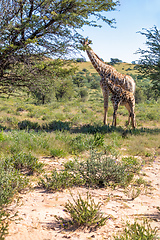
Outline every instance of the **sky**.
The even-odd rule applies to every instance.
[[[135,53],[139,48],[146,49],[146,37],[137,31],[142,31],[143,28],[147,29],[151,29],[155,26],[160,30],[160,0],[120,0],[120,4],[115,11],[105,13],[105,16],[109,19],[115,18],[116,22],[115,27],[117,28],[112,28],[107,24],[103,22],[99,22],[102,26],[101,28],[97,28],[85,26],[81,32],[82,35],[91,39],[93,44],[91,46],[94,52],[101,58],[106,62],[110,62],[110,58],[117,58],[125,62],[131,63],[131,62],[139,59],[140,55]],[[86,58],[87,61],[90,61],[86,53],[82,52],[82,56]]]

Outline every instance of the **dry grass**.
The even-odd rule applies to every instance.
[[[127,74],[128,75],[133,74],[133,75],[137,74],[137,72],[134,68],[135,66],[134,64],[124,63],[118,63],[113,66],[117,69],[116,70],[123,74]],[[90,73],[97,73],[93,66],[92,66],[91,62],[79,62],[81,63],[77,63],[78,69],[80,71],[85,68],[88,70],[89,70]]]

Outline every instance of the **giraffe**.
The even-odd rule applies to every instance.
[[[116,70],[114,67],[107,64],[102,61],[94,52],[89,45],[88,39],[84,39],[84,40],[80,42],[82,43],[92,64],[101,77],[100,85],[101,87],[104,99],[104,121],[103,119],[104,124],[107,124],[107,119],[108,105],[109,95],[109,91],[108,87],[104,87],[106,84],[104,82],[106,78],[110,79],[114,84],[119,85],[124,89],[130,92],[135,93],[135,83],[132,77],[131,76],[122,74],[117,71]],[[104,79],[104,75],[106,76]]]
[[[131,118],[132,128],[134,128],[136,127],[135,116],[135,111],[134,113],[135,105],[135,98],[133,93],[123,89],[120,85],[115,85],[108,77],[104,75],[103,79],[102,84],[104,83],[104,85],[102,86],[105,91],[107,87],[112,94],[111,100],[113,104],[114,109],[112,126],[116,126],[116,121],[117,111],[120,104],[125,106],[127,109],[129,113],[128,125],[130,122],[130,120]]]

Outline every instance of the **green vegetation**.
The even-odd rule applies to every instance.
[[[40,172],[42,169],[43,164],[38,162],[38,158],[35,157],[31,155],[31,153],[28,154],[23,152],[19,152],[21,153],[16,154],[18,153],[13,154],[11,157],[5,158],[4,162],[5,168],[7,168],[11,166],[16,169],[22,171],[20,172],[24,172],[26,174],[31,175],[35,172]]]
[[[56,218],[61,224],[64,228],[68,228],[73,226],[76,227],[84,226],[89,227],[96,228],[104,225],[108,217],[104,217],[102,212],[100,211],[101,205],[100,201],[99,203],[98,201],[97,205],[91,195],[87,191],[87,195],[86,199],[83,199],[81,195],[79,193],[77,199],[74,199],[72,194],[71,193],[72,199],[72,203],[69,199],[68,201],[65,205],[64,210],[70,217],[69,221],[61,217],[55,216]]]
[[[83,66],[81,73],[76,73],[83,76],[82,81],[80,86],[73,82],[69,86],[72,95],[51,98],[48,102],[44,104],[32,95],[28,95],[24,92],[19,92],[22,98],[10,96],[8,99],[2,95],[0,105],[0,202],[0,225],[2,237],[7,233],[9,218],[8,212],[4,209],[17,195],[21,191],[28,187],[33,175],[38,186],[50,191],[56,191],[79,186],[97,188],[114,187],[123,187],[128,197],[133,200],[147,189],[147,183],[139,176],[142,165],[152,162],[159,153],[160,145],[160,127],[159,98],[156,102],[152,97],[152,92],[147,92],[150,83],[145,79],[136,78],[139,89],[136,107],[136,112],[137,128],[134,130],[124,127],[128,116],[127,110],[121,106],[118,111],[119,115],[117,120],[118,124],[116,128],[111,126],[113,108],[109,101],[108,120],[109,124],[104,126],[102,122],[103,116],[103,97],[100,88],[95,85],[99,83],[99,78],[96,73],[90,74],[91,63],[81,62]],[[59,158],[67,158],[72,156],[74,160],[64,161],[60,170],[56,169],[43,173],[43,166],[38,160],[40,156],[51,156],[55,161]],[[77,215],[77,220],[64,220],[65,226],[79,225],[81,221]],[[128,71],[136,73],[134,67],[123,63],[118,63],[118,68],[131,68]],[[79,202],[87,201],[91,204],[91,200],[88,196],[88,200],[81,199]],[[87,210],[85,218],[91,216]],[[138,155],[143,160],[133,157]],[[60,81],[57,85],[57,92],[60,85]],[[140,91],[141,90],[143,94],[143,99]],[[124,155],[128,157],[120,158]],[[74,206],[69,205],[71,209]],[[97,209],[99,208],[92,203]],[[93,227],[94,223],[89,226]]]
[[[54,169],[51,174],[52,175],[44,175],[43,179],[42,177],[41,179],[40,177],[39,186],[44,188],[49,191],[56,191],[64,189],[75,186],[82,186],[84,183],[83,179],[81,179],[80,174],[77,174],[75,175],[66,170],[59,173]]]
[[[0,207],[4,206],[10,203],[17,192],[19,192],[25,188],[27,184],[28,181],[26,177],[21,175],[20,172],[11,166],[8,166],[5,161],[5,159],[3,160],[1,160],[0,165]]]
[[[141,240],[153,240],[157,239],[156,236],[157,228],[152,229],[151,225],[150,224],[147,219],[144,219],[142,223],[141,224],[137,222],[137,221],[132,224],[127,223],[127,227],[124,229],[124,233],[120,236],[115,236],[114,239],[117,240]]]
[[[75,160],[73,161],[69,161],[64,164],[64,170],[61,170],[59,173],[55,170],[52,171],[52,173],[47,175],[45,174],[43,178],[40,179],[39,184],[42,187],[48,190],[55,190],[53,191],[64,189],[68,187],[81,186],[93,187],[98,188],[110,186],[111,187],[119,186],[124,187],[128,186],[132,180],[135,172],[137,174],[141,168],[141,163],[136,160],[132,161],[129,157],[122,161],[118,161],[114,156],[112,157],[107,156],[101,153],[97,153],[92,150],[90,158],[82,161]]]
[[[149,29],[143,29],[142,33],[141,31],[140,33],[146,37],[146,43],[147,49],[144,50],[140,49],[139,49],[138,53],[142,54],[141,55],[139,62],[138,69],[139,72],[143,77],[148,78],[151,80],[151,90],[154,91],[155,99],[158,99],[160,91],[160,85],[159,81],[160,77],[160,31],[155,25],[153,28]]]
[[[9,220],[9,214],[4,210],[0,207],[0,240],[4,240],[6,235],[8,234]]]
[[[134,177],[138,175],[143,164],[150,163],[160,151],[159,77],[159,30],[155,27],[142,34],[146,36],[149,50],[146,60],[146,51],[140,50],[143,55],[139,65],[123,63],[118,58],[111,58],[111,63],[118,71],[132,76],[136,82],[136,114],[137,128],[133,130],[125,127],[128,114],[126,109],[120,106],[117,121],[119,127],[106,126],[102,125],[103,111],[103,97],[99,85],[100,77],[91,64],[80,58],[76,61],[59,59],[75,50],[85,50],[81,43],[83,37],[79,31],[83,26],[100,27],[98,21],[104,22],[112,26],[115,19],[106,19],[104,12],[114,11],[120,1],[74,1],[70,0],[64,1],[56,1],[42,0],[32,1],[6,0],[0,6],[1,23],[0,30],[0,91],[1,95],[0,110],[0,239],[4,239],[8,231],[10,216],[7,210],[8,206],[18,194],[28,187],[33,187],[29,184],[34,178],[35,185],[42,187],[49,191],[56,191],[75,186],[98,188],[103,187],[120,187],[127,188],[129,184],[133,187],[131,193],[132,200],[140,194],[141,188],[145,183],[140,177],[136,182]],[[65,227],[78,226],[96,227],[105,224],[106,219],[100,211],[101,203],[96,204],[88,192],[86,200],[79,195],[77,199],[72,198],[73,204],[70,200],[65,206],[64,211],[70,215],[70,221],[56,217]],[[142,226],[137,223],[128,226],[125,230],[125,239],[136,238],[139,234],[142,239],[153,236],[157,232],[151,229],[148,223],[144,222]],[[72,161],[64,162],[59,169],[54,169],[43,176],[43,164],[38,161],[41,156],[48,156],[54,159],[72,157]],[[108,122],[112,121],[113,107],[109,101]],[[138,161],[135,155],[141,157],[143,161]],[[120,155],[130,155],[121,159]],[[153,39],[157,38],[156,44]]]

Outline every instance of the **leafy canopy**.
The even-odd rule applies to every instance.
[[[114,10],[119,1],[111,0],[92,0],[88,1],[84,0],[58,0],[54,1],[48,0],[1,0],[0,11],[0,35],[1,45],[0,50],[2,55],[11,50],[15,52],[23,48],[24,53],[28,50],[31,54],[38,52],[55,55],[58,54],[66,53],[73,48],[77,47],[77,42],[81,36],[77,33],[77,29],[81,29],[84,25],[97,26],[97,20],[101,20],[111,25],[115,19],[109,20],[102,13],[109,11]],[[91,20],[90,16],[94,16],[95,20]]]
[[[141,57],[139,63],[138,71],[145,77],[150,79],[152,84],[152,87],[155,92],[155,94],[158,98],[160,91],[160,31],[155,25],[154,27],[148,30],[147,29],[143,29],[144,31],[139,33],[146,36],[147,39],[146,42],[147,49],[145,50],[140,49],[139,48],[138,53],[141,53]]]
[[[114,19],[109,20],[105,15],[106,12],[114,10],[120,1],[114,0],[53,0],[0,0],[0,87],[1,92],[13,91],[14,87],[21,86],[28,86],[28,79],[26,79],[26,75],[30,75],[31,72],[33,76],[29,79],[35,78],[37,74],[35,70],[33,60],[35,57],[39,61],[45,61],[41,56],[59,58],[74,51],[79,49],[81,45],[79,40],[83,37],[77,31],[85,25],[96,27],[101,27],[97,24],[100,20],[112,26]],[[23,65],[27,66],[27,70],[25,74],[17,73],[17,67],[15,71],[13,68],[17,63]]]

